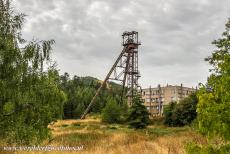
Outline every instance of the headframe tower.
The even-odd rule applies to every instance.
[[[141,44],[138,39],[138,32],[134,31],[128,32],[127,31],[122,34],[122,43],[123,49],[118,57],[110,70],[99,88],[98,89],[84,113],[82,114],[81,119],[84,119],[86,115],[89,111],[96,98],[99,94],[102,89],[106,84],[109,80],[121,82],[119,83],[122,85],[122,89],[121,100],[123,97],[127,97],[128,105],[131,106],[133,102],[133,98],[141,91],[141,89],[138,83],[138,79],[140,78],[140,73],[138,69],[138,46]],[[124,96],[125,88],[127,88],[127,92]]]

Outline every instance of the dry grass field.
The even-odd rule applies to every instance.
[[[194,141],[197,143],[205,144],[206,140],[190,128],[188,127],[174,128],[166,127],[162,125],[151,125],[147,128],[142,130],[137,130],[131,129],[126,125],[122,125],[118,124],[110,125],[102,123],[99,119],[88,118],[84,120],[60,120],[53,124],[49,126],[52,131],[52,138],[44,142],[42,146],[47,146],[47,145],[56,147],[63,146],[75,147],[78,146],[83,146],[83,149],[79,151],[65,151],[65,153],[78,153],[89,154],[93,153],[100,154],[130,154],[128,153],[137,154],[181,154],[185,153],[184,146],[187,142]],[[25,152],[27,151],[19,152],[19,151],[14,153],[19,153],[28,154],[26,153],[42,154],[51,153],[51,154],[64,153],[59,151],[35,151]]]

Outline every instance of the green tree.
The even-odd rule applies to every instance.
[[[196,107],[198,102],[198,99],[195,93],[192,94],[185,98],[180,101],[179,101],[178,105],[176,102],[169,103],[171,104],[169,106],[165,107],[164,111],[165,119],[164,123],[169,126],[181,126],[188,125],[195,119],[197,115],[196,111]]]
[[[163,113],[165,118],[164,123],[165,124],[169,126],[173,126],[173,122],[172,118],[173,112],[175,108],[176,104],[176,102],[170,102],[170,104],[164,107],[164,109]]]
[[[103,122],[112,123],[119,123],[121,119],[121,109],[117,102],[112,98],[109,98],[109,99],[105,107],[102,111],[102,120]]]
[[[127,119],[130,126],[131,127],[137,129],[142,129],[146,127],[150,122],[149,115],[149,113],[146,108],[143,104],[143,102],[140,97],[141,96],[138,96],[134,97],[132,106],[130,108],[129,112],[128,119]]]
[[[67,94],[67,100],[64,105],[64,119],[80,118],[80,113],[84,113],[83,112],[88,105],[95,94],[97,89],[101,86],[101,81],[95,78],[87,76],[88,77],[79,77],[75,75],[71,80],[69,73],[63,73],[65,74],[60,76],[60,87],[61,85],[63,91]],[[109,86],[108,86],[104,88],[96,99],[95,103],[92,106],[92,110],[91,108],[90,112],[97,113],[101,113],[107,102],[111,97],[117,102],[119,102],[120,98],[119,94],[121,93],[122,88],[123,87],[119,85],[114,83],[108,83]],[[123,121],[124,120],[124,116],[122,116]]]
[[[15,14],[11,7],[9,0],[0,0],[0,137],[10,143],[25,144],[36,144],[47,138],[49,135],[49,130],[47,127],[49,123],[61,117],[63,110],[63,103],[65,99],[65,95],[58,85],[59,75],[55,68],[55,64],[51,65],[47,65],[47,71],[44,71],[44,65],[51,62],[50,53],[52,49],[53,40],[47,41],[37,41],[35,40],[28,42],[21,38],[21,30],[24,20],[24,14]]]
[[[194,93],[190,95],[190,96],[183,99],[177,104],[176,105],[174,110],[172,116],[173,125],[176,126],[180,126],[189,125],[197,116],[196,108],[198,101],[198,99],[195,93]]]
[[[225,31],[222,35],[222,38],[213,41],[212,43],[216,46],[216,50],[212,53],[213,54],[209,57],[205,59],[212,65],[213,69],[209,70],[213,73],[209,77],[206,85],[201,88],[198,95],[199,101],[197,106],[199,129],[202,133],[206,134],[210,137],[216,137],[218,136],[223,138],[228,141],[230,140],[230,132],[229,134],[230,126],[230,69],[230,52],[229,54],[230,46],[230,18],[226,25]]]
[[[80,118],[83,113],[85,109],[84,105],[82,105],[84,104],[80,102],[76,105],[78,106],[74,109],[73,113],[74,117],[72,118]]]

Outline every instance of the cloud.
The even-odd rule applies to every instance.
[[[103,79],[109,70],[121,50],[121,34],[127,30],[135,30],[139,32],[139,37],[142,43],[139,52],[140,69],[142,76],[140,82],[143,87],[160,84],[178,84],[183,83],[188,86],[196,86],[198,82],[205,82],[208,75],[208,70],[209,66],[202,60],[210,54],[214,47],[211,45],[211,41],[218,38],[224,30],[224,25],[229,17],[230,11],[230,0],[195,0],[191,1],[177,0],[125,0],[82,0],[49,0],[22,0],[18,1],[14,0],[14,4],[17,11],[23,12],[28,15],[23,30],[23,36],[29,40],[35,37],[41,39],[55,39],[56,42],[53,53],[55,59],[62,73],[66,71],[80,76],[91,75]]]

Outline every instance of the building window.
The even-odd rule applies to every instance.
[[[150,98],[146,98],[146,102],[150,102]]]
[[[171,101],[176,101],[176,97],[174,96],[175,97],[171,97]]]

